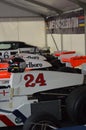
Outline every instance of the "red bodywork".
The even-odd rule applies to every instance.
[[[6,62],[2,62],[1,64],[0,62],[0,76],[1,80],[3,78],[10,78],[11,74],[12,73],[7,71],[9,70],[7,69],[9,66],[10,65]],[[31,68],[26,68],[25,71],[27,71],[31,70]]]
[[[86,63],[86,56],[73,56],[75,57],[67,58],[63,58],[62,61],[65,62],[69,62],[70,63],[72,67],[76,67],[82,65],[84,63]]]
[[[6,63],[0,63],[0,78],[10,78],[11,73],[10,72],[9,73],[7,69],[9,65],[6,61]]]

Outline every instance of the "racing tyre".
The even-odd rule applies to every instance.
[[[86,124],[86,86],[81,86],[83,87],[77,88],[69,94],[69,95],[66,100],[66,105],[68,114],[71,120],[76,124],[81,124],[79,125]]]
[[[29,118],[27,119],[24,125],[23,130],[50,130],[58,128],[58,123],[57,125],[58,121],[57,122],[56,118],[49,114],[42,114],[38,115],[33,115]]]

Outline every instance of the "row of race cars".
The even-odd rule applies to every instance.
[[[30,45],[25,44],[27,43],[21,42],[12,41],[8,42],[9,41],[5,42],[7,41],[0,43],[1,48],[0,53],[0,61],[1,59],[0,66],[0,78],[3,79],[5,79],[9,84],[9,80],[11,73],[9,72],[22,72],[34,69],[49,70],[59,71],[68,72],[77,73],[81,73],[81,69],[73,68],[80,65],[83,63],[85,63],[86,57],[84,56],[77,56],[76,52],[74,51],[64,51],[62,52],[58,51],[51,55],[49,50],[43,50],[38,48],[38,47]],[[2,83],[1,81],[1,85],[2,87]],[[76,61],[77,60],[79,61]]]
[[[52,55],[48,49],[46,50],[40,49],[36,46],[28,45],[23,42],[9,41],[5,42],[1,42],[0,45],[0,57],[1,61],[0,66],[0,127],[14,126],[18,126],[23,125],[23,130],[49,130],[56,129],[60,127],[62,127],[62,125],[61,125],[63,121],[69,121],[73,123],[73,125],[78,124],[85,124],[86,122],[86,92],[85,73],[86,69],[85,65],[86,61],[86,56],[82,56],[78,55],[75,51],[63,51],[65,52],[58,51],[53,54]],[[77,66],[80,66],[80,64],[82,68],[77,68]]]

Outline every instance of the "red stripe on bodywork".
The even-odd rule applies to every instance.
[[[0,114],[0,120],[5,124],[8,126],[15,126],[15,125],[12,121],[8,119],[9,118],[4,115]]]

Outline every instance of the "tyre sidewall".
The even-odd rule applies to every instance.
[[[85,116],[86,116],[86,112],[85,115],[83,113],[83,108],[82,110],[81,106],[86,104],[86,87],[81,86],[83,87],[79,88],[78,88],[69,95],[66,101],[67,109],[68,114],[73,122],[81,124],[84,124],[84,118],[86,118],[82,116]]]
[[[53,116],[49,114],[34,114],[36,115],[31,115],[26,121],[24,125],[23,130],[31,130],[31,128],[34,122],[35,123],[39,123],[40,121],[44,121],[45,120],[49,122],[52,122],[56,127],[60,127],[58,124],[58,123],[57,119]]]

